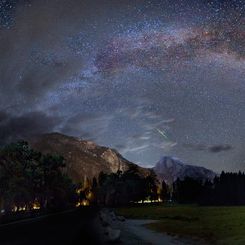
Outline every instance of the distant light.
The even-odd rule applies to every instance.
[[[85,200],[80,201],[76,203],[76,207],[85,206],[89,206],[90,205],[89,201],[84,199]]]
[[[35,210],[39,210],[41,207],[39,203],[37,202],[33,204],[32,209]]]
[[[15,207],[12,209],[12,212],[17,212],[18,211],[18,207],[17,206],[13,206]]]
[[[27,210],[26,206],[22,206],[24,207],[21,207],[17,210],[20,211],[26,211]]]
[[[143,200],[134,202],[135,203],[159,203],[163,201],[159,198],[156,200],[148,200],[150,199],[145,200],[141,201]]]

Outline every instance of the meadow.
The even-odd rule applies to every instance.
[[[118,208],[116,212],[119,214],[131,219],[148,219],[159,220],[159,222],[147,225],[147,227],[156,231],[166,233],[168,234],[185,238],[190,238],[202,241],[208,244],[222,244],[226,245],[230,244],[234,245],[239,244],[245,244],[245,206],[231,206],[227,207],[221,206],[210,207],[190,205],[166,205],[161,204],[157,205],[145,205],[122,208]]]

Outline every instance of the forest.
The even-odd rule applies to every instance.
[[[198,180],[187,177],[181,180],[177,179],[172,186],[168,186],[164,181],[161,184],[152,170],[146,177],[140,174],[134,165],[130,166],[125,172],[119,171],[115,173],[105,173],[101,172],[98,177],[94,177],[90,184],[74,184],[64,171],[66,164],[63,157],[55,154],[43,154],[34,150],[24,140],[16,143],[12,143],[1,148],[0,153],[0,203],[1,213],[6,214],[21,211],[44,210],[55,210],[66,209],[77,206],[95,205],[102,206],[125,206],[133,204],[148,202],[164,202],[184,203],[186,204],[193,203],[201,205],[245,205],[245,174],[240,172],[238,173],[227,173],[223,172],[212,180]]]
[[[245,174],[240,172],[236,173],[222,172],[220,176],[216,176],[213,181],[207,180],[205,182],[186,177],[184,180],[177,179],[173,185],[173,192],[172,194],[173,200],[179,203],[196,203],[202,205],[245,205]]]

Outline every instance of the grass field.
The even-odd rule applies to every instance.
[[[208,243],[213,244],[226,244],[232,245],[241,244],[245,245],[245,206],[227,207],[204,207],[185,205],[162,205],[154,206],[151,205],[147,206],[142,206],[123,208],[117,209],[117,213],[126,217],[126,218],[151,219],[160,220],[160,222],[146,225],[151,229],[161,232],[170,233],[168,234],[187,237],[198,238],[204,240]]]

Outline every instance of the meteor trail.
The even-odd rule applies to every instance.
[[[157,129],[156,129],[158,132],[160,134],[166,139],[168,140],[168,138],[166,134],[163,130]]]

